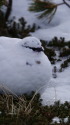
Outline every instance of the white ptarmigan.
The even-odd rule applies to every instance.
[[[0,85],[7,86],[9,89],[18,94],[24,93],[28,93],[32,91],[36,91],[37,90],[43,86],[47,85],[51,77],[51,73],[52,73],[51,69],[51,65],[50,62],[47,57],[44,53],[43,50],[43,46],[42,48],[41,43],[37,38],[33,37],[27,37],[21,40],[22,39],[10,38],[4,37],[0,37]]]

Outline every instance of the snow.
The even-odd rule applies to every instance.
[[[40,30],[36,30],[33,34],[32,32],[31,35],[43,40],[49,40],[55,36],[60,37],[64,37],[67,39],[65,40],[70,40],[70,27],[69,29],[70,21],[70,8],[69,8],[65,5],[63,5],[59,6],[55,15],[53,19],[49,24],[47,23],[48,19],[45,18],[40,20],[38,19],[37,18],[38,14],[37,13],[29,12],[28,7],[29,9],[29,7],[32,2],[32,0],[19,0],[21,1],[17,0],[13,0],[13,4],[11,16],[10,18],[14,16],[15,16],[15,18],[16,22],[19,18],[24,17],[28,24],[33,25],[31,24],[35,23],[42,28],[38,29]],[[53,2],[57,3],[61,3],[64,1],[60,0],[53,0]]]
[[[68,117],[64,118],[64,123],[67,123],[68,121]]]
[[[61,73],[58,73],[58,75],[56,79],[53,79],[52,77],[51,83],[50,81],[49,86],[47,86],[46,90],[44,92],[41,97],[43,100],[43,104],[46,104],[44,105],[48,104],[49,105],[54,104],[54,102],[60,100],[62,104],[63,103],[66,101],[70,102],[70,68],[69,66],[66,70]]]
[[[60,122],[60,118],[56,117],[55,116],[52,120],[52,123],[50,124],[57,123],[59,124]]]
[[[22,39],[10,38],[4,37],[0,37],[0,86],[8,87],[11,91],[17,94],[28,93],[32,91],[35,91],[41,88],[42,88],[40,92],[43,92],[45,88],[44,85],[45,87],[48,83],[51,77],[52,72],[51,69],[52,69],[51,66],[50,62],[47,57],[44,53],[43,51],[37,52],[38,51],[33,51],[32,48],[24,47],[26,46],[22,46],[22,44],[24,45],[26,41],[26,45],[30,47],[31,44],[31,47],[33,47],[34,44],[34,47],[42,47],[40,42],[37,38],[33,37],[28,37],[21,40]],[[33,44],[30,43],[32,42]]]
[[[24,17],[25,19],[28,23],[28,24],[32,24],[36,22],[39,22],[36,18],[35,14],[31,13],[28,11],[28,7],[30,6],[31,0],[19,0],[21,1],[17,0],[13,0],[13,5],[10,19],[11,17],[15,17],[16,19],[15,18],[16,22],[19,18]]]
[[[8,8],[4,5],[0,7],[0,10],[5,14],[7,9]]]
[[[61,121],[64,120],[64,123],[67,123],[68,121],[68,117],[64,118],[55,117],[52,119],[52,123],[50,124],[58,123],[59,125]]]

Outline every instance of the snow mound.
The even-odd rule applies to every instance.
[[[0,37],[0,85],[6,86],[12,91],[18,94],[27,93],[32,92],[30,91],[35,91],[48,84],[49,81],[51,77],[52,72],[51,70],[51,66],[50,62],[47,57],[44,53],[43,51],[34,51],[30,48],[21,46],[23,43],[23,46],[25,42],[27,43],[26,45],[37,47],[37,43],[39,43],[38,47],[41,47],[41,45],[40,41],[35,38],[31,37],[28,37],[21,40],[22,39],[10,38],[4,37]],[[33,41],[36,43],[31,44],[32,42]],[[44,91],[44,88],[43,88],[41,92]]]

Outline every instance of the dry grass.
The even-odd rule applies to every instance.
[[[32,103],[34,99],[37,94],[44,86],[42,87],[34,93],[30,101],[28,103],[25,96],[24,95],[20,96],[19,96],[14,93],[6,86],[2,84],[0,86],[0,91],[1,89],[2,93],[0,96],[0,103],[2,106],[3,104],[6,110],[5,114],[6,113],[12,115],[17,115],[18,116],[19,115],[21,111],[25,114],[28,115],[31,113],[32,109]]]
[[[56,116],[62,119],[61,123],[59,125],[69,125],[70,115],[70,103],[66,102],[65,104],[60,104],[60,102],[57,102],[52,106],[53,105],[49,106],[42,106],[41,101],[38,99],[40,99],[40,95],[38,95],[38,91],[39,92],[41,88],[37,91],[34,93],[33,91],[32,95],[27,96],[26,94],[22,95],[23,96],[18,96],[6,87],[2,85],[1,84],[0,89],[1,89],[3,93],[1,94],[0,95],[0,125],[51,125],[52,119]],[[63,121],[65,117],[68,117],[68,121],[67,123],[63,123],[65,122]],[[55,95],[55,99],[56,97],[56,91],[54,87]],[[2,116],[1,114],[2,112]],[[53,125],[55,125],[54,123]],[[55,124],[57,125],[59,124]]]

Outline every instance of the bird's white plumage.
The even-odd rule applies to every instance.
[[[37,47],[42,47],[40,42],[37,38],[33,37],[27,37],[21,40],[21,39],[10,38],[4,37],[0,37],[0,84],[2,84],[6,86],[14,92],[19,94],[22,93],[27,93],[33,91],[35,91],[41,87],[48,84],[49,81],[51,76],[51,66],[50,62],[47,57],[44,53],[45,52],[39,51],[41,52],[33,51],[32,49],[22,46],[23,45],[26,43],[26,45],[32,48],[32,47],[36,48]]]
[[[21,44],[26,47],[30,46],[28,47],[34,47],[35,48],[40,47],[38,48],[42,47],[41,44],[41,42],[39,41],[40,40],[35,37],[27,37],[25,38],[21,41]]]

